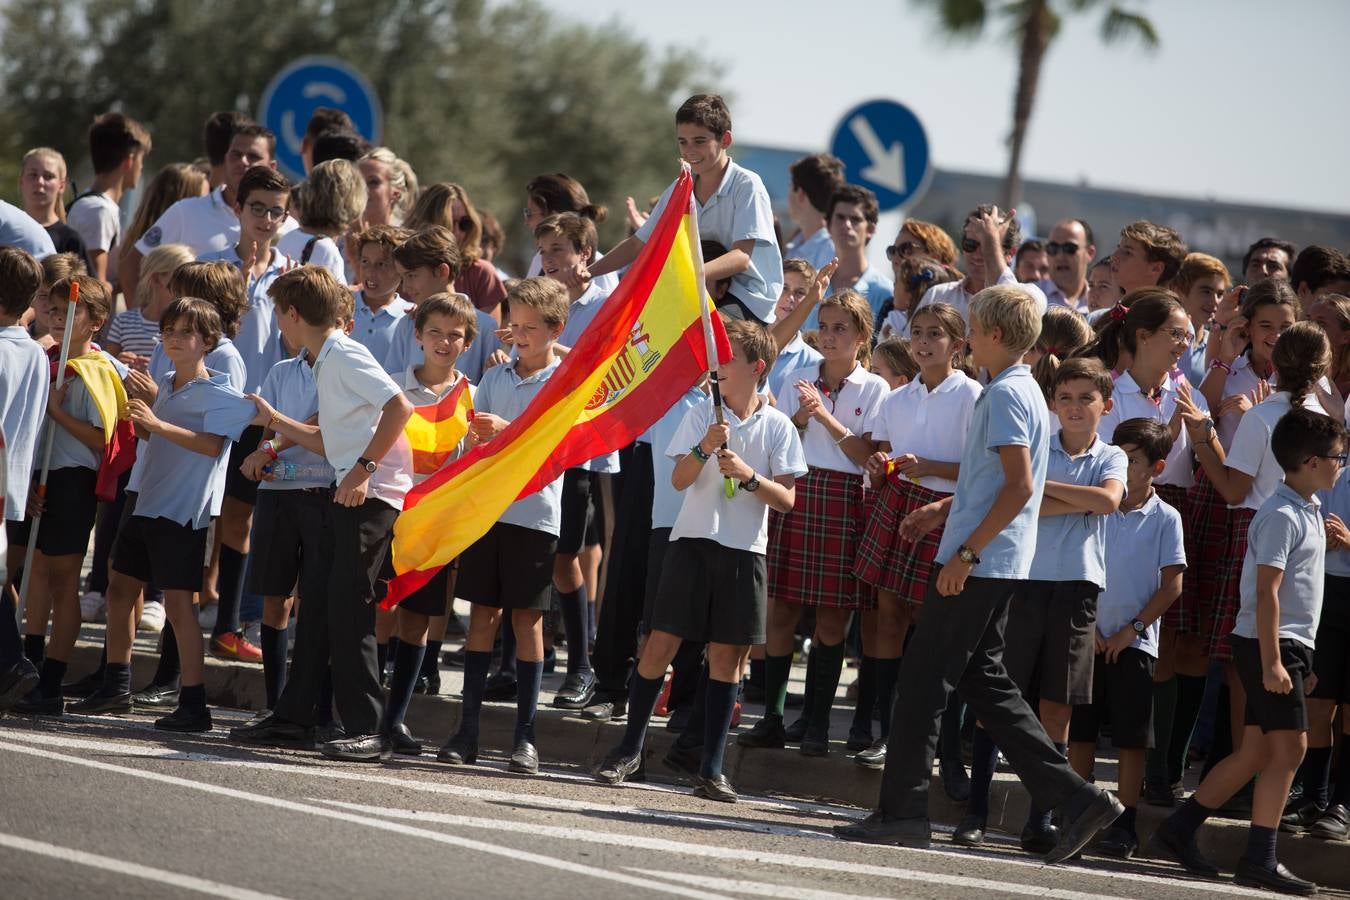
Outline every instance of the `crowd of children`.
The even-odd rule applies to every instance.
[[[212,115],[205,128],[206,161],[161,170],[124,235],[117,202],[137,185],[152,144],[146,128],[121,113],[98,117],[88,133],[95,183],[65,210],[66,160],[48,147],[24,156],[22,183],[33,239],[0,248],[0,405],[8,577],[0,617],[0,709],[41,717],[160,709],[159,730],[209,731],[205,656],[262,663],[268,712],[230,732],[241,744],[317,748],[333,759],[374,761],[424,752],[404,720],[414,691],[438,691],[442,641],[462,628],[463,706],[457,730],[435,756],[450,766],[477,762],[483,702],[515,699],[510,771],[538,773],[535,715],[556,639],[566,640],[567,674],[553,704],[595,720],[626,719],[623,736],[594,772],[613,785],[640,771],[653,711],[668,708],[681,733],[665,759],[711,801],[736,801],[723,758],[743,703],[763,702],[763,714],[735,739],[744,752],[848,753],[860,767],[881,771],[876,811],[834,831],[846,839],[926,848],[933,757],[947,795],[967,806],[953,843],[984,844],[995,768],[1006,758],[1033,798],[1020,846],[1055,863],[1085,852],[1127,859],[1139,850],[1138,804],[1173,807],[1152,845],[1196,875],[1216,876],[1194,836],[1220,809],[1252,820],[1238,882],[1303,895],[1317,890],[1277,862],[1278,830],[1343,841],[1350,832],[1350,718],[1350,513],[1344,392],[1350,384],[1350,262],[1337,250],[1258,240],[1237,278],[1164,225],[1136,221],[1100,259],[1087,222],[1057,221],[1045,240],[1022,240],[1014,214],[983,204],[963,219],[958,243],[933,224],[909,219],[886,250],[891,274],[868,265],[878,203],[826,153],[793,164],[788,208],[796,231],[783,244],[761,179],[731,160],[731,115],[719,96],[695,95],[675,114],[680,154],[691,169],[708,290],[726,326],[733,356],[689,391],[632,444],[578,466],[511,506],[460,558],[388,613],[376,609],[390,579],[390,535],[410,487],[521,417],[582,335],[653,231],[670,193],[605,255],[594,226],[606,216],[574,178],[546,173],[526,185],[524,214],[536,252],[529,277],[507,280],[493,263],[501,228],[455,183],[425,185],[390,149],[366,147],[339,111],[319,110],[305,135],[306,180],[293,185],[275,169],[275,136],[237,113]],[[410,415],[458,390],[471,391],[473,414],[459,448],[428,462],[403,437]],[[108,623],[99,670],[65,680],[82,619]],[[161,630],[159,668],[143,689],[130,683],[136,629]],[[847,659],[857,659],[854,714],[844,742],[830,728]],[[1118,752],[1115,794],[1092,783],[1100,740]],[[807,658],[800,717],[787,723],[789,677],[799,648]],[[1200,786],[1187,798],[1183,784],[1194,743],[1207,747]],[[82,598],[79,578],[93,535],[93,569]],[[467,625],[452,614],[455,597],[470,604]]]

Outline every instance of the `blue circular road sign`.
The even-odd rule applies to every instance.
[[[271,81],[260,98],[258,120],[277,135],[277,160],[280,167],[293,178],[303,177],[304,169],[300,151],[305,129],[314,110],[322,106],[339,109],[348,114],[360,135],[372,143],[379,143],[382,127],[382,112],[378,95],[362,73],[343,60],[321,56],[305,56],[284,67]]]
[[[831,142],[831,152],[843,162],[848,180],[874,191],[882,211],[905,207],[915,202],[927,187],[931,174],[929,150],[926,134],[918,118],[908,107],[890,100],[874,100],[859,105],[846,112],[835,129]]]

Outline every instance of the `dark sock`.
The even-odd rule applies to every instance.
[[[0,584],[0,668],[6,668],[16,663],[23,652],[23,646],[16,619],[14,605],[8,598],[8,591],[4,590],[4,586]]]
[[[327,726],[333,722],[333,678],[331,665],[325,667],[324,675],[321,681],[318,695],[316,699],[316,724],[320,726]]]
[[[1154,746],[1146,752],[1145,765],[1145,783],[1163,785],[1170,784],[1167,764],[1170,754],[1178,694],[1178,682],[1175,676],[1163,682],[1154,682],[1152,687],[1153,707],[1152,719],[1154,735]]]
[[[1033,800],[1029,808],[1028,824],[1044,829],[1052,826],[1052,811],[1040,809]],[[1058,754],[1063,757],[1067,757],[1067,743],[1054,742],[1053,746]]]
[[[1188,752],[1204,700],[1206,681],[1204,677],[1178,674],[1176,678],[1177,686],[1177,702],[1167,760],[1169,785],[1182,782],[1187,765]]]
[[[1308,748],[1301,767],[1302,782],[1304,786],[1304,799],[1314,803],[1320,808],[1324,808],[1328,805],[1333,747]]]
[[[820,645],[818,649],[819,655],[816,674],[816,682],[813,692],[807,695],[807,701],[809,705],[812,730],[816,735],[824,736],[829,734],[832,708],[842,671],[845,653],[845,646],[842,641],[835,645]]]
[[[705,662],[700,662],[695,679],[695,686],[688,702],[689,714],[686,724],[676,742],[681,748],[690,749],[703,746],[704,737],[704,726],[707,696],[708,668]],[[684,642],[687,647],[691,642]]]
[[[67,668],[67,663],[47,656],[43,661],[41,668],[39,687],[40,696],[47,699],[61,696],[61,687]]]
[[[263,624],[260,630],[260,636],[267,709],[273,709],[285,685],[286,677],[286,657],[288,646],[288,636],[286,628],[279,629]]]
[[[387,667],[389,656],[390,648],[388,643],[377,643],[377,673],[382,679]]]
[[[213,637],[240,631],[240,620],[239,613],[242,596],[246,555],[241,552],[222,543],[220,549],[218,578],[217,582],[218,600],[217,618],[212,633]]]
[[[702,777],[711,778],[721,774],[727,737],[740,684],[717,681],[709,678],[705,694],[704,739],[700,773]]]
[[[543,661],[526,661],[517,659],[517,712],[514,739],[514,743],[525,741],[535,744],[535,718],[543,671]]]
[[[179,677],[181,670],[176,636],[172,625],[166,621],[160,637],[160,655],[155,674],[152,678],[151,684],[159,686],[168,686],[173,684]]]
[[[748,683],[761,687],[766,687],[766,674],[767,670],[766,665],[767,654],[766,658],[758,659],[751,659],[749,663],[749,670]]]
[[[899,658],[877,658],[876,663],[877,682],[876,689],[880,712],[879,721],[879,732],[881,737],[889,737],[893,707],[901,662]],[[954,691],[952,697],[956,696]]]
[[[396,635],[391,635],[388,642],[388,660],[391,664],[396,657],[401,641]]]
[[[24,654],[35,667],[41,667],[45,657],[45,634],[25,634],[23,640]]]
[[[852,727],[852,731],[870,733],[873,713],[876,703],[876,658],[864,655],[861,659],[858,671],[858,690]]]
[[[664,683],[664,675],[653,679],[645,678],[635,671],[631,679],[627,713],[628,717],[623,737],[618,748],[624,755],[633,755],[641,750],[649,721]]]
[[[503,626],[501,630],[501,653],[499,671],[504,675],[508,675],[513,679],[517,677],[516,654],[516,641],[514,632],[509,616],[503,616]]]
[[[765,706],[765,714],[783,717],[792,661],[792,653],[780,656],[766,655],[764,662]]]
[[[386,701],[384,713],[383,732],[388,734],[394,726],[402,724],[422,665],[423,656],[426,647],[400,642],[397,649],[388,697]]]
[[[1350,737],[1343,734],[1341,740],[1341,754],[1339,764],[1337,769],[1336,788],[1334,795],[1334,801],[1343,805],[1350,806]],[[1346,715],[1344,708],[1342,708],[1342,716]]]
[[[1233,749],[1230,721],[1230,690],[1224,682],[1220,687],[1215,708],[1212,738],[1201,775],[1202,781],[1217,764],[1232,753]]]
[[[804,683],[804,699],[800,716],[803,721],[809,726],[811,722],[812,703],[819,665],[819,647],[817,642],[813,641],[808,655]]]
[[[1134,806],[1125,806],[1123,812],[1116,820],[1113,824],[1127,830],[1131,835],[1136,835],[1137,808]]]
[[[114,663],[109,662],[105,670],[104,677],[104,686],[107,692],[121,694],[130,693],[131,677],[131,669],[130,664]]]
[[[992,739],[982,727],[976,727],[972,739],[971,791],[966,814],[977,816],[982,820],[987,819],[989,811],[989,794],[995,770],[997,766],[998,750]]]
[[[670,690],[667,702],[669,709],[674,710],[702,703],[704,676],[703,645],[692,641],[683,641],[671,665]]]
[[[195,685],[180,687],[179,698],[179,707],[199,711],[206,709],[207,704],[204,683]]]
[[[1276,849],[1277,829],[1254,825],[1249,826],[1248,843],[1242,858],[1246,861],[1268,871],[1273,871],[1277,864]]]
[[[939,748],[939,758],[944,762],[964,765],[961,742],[962,722],[965,711],[965,706],[958,692],[954,690],[949,694],[947,705],[943,712],[940,723]]]
[[[1182,805],[1167,820],[1177,833],[1188,839],[1193,836],[1209,817],[1214,814],[1215,810],[1202,806],[1193,795],[1184,801]]]
[[[438,676],[442,642],[429,640],[426,645],[425,652],[423,656],[420,676],[430,679]]]
[[[588,601],[586,595],[585,585],[574,591],[558,592],[567,642],[567,671],[569,675],[591,670],[588,652],[588,639],[587,616]]]
[[[479,734],[479,722],[488,671],[491,661],[491,653],[486,651],[475,651],[466,649],[465,653],[461,719],[457,734],[476,745]]]

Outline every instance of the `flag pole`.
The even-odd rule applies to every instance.
[[[700,299],[700,311],[704,332],[710,389],[714,407],[715,418],[717,425],[725,425],[725,413],[719,385],[717,348],[712,326],[712,310],[704,273],[704,264],[697,215],[696,196],[691,188],[689,204],[691,247]],[[730,476],[724,476],[724,490],[728,499],[734,495],[736,484]],[[692,177],[691,166],[681,159],[682,169]],[[727,449],[725,442],[720,449]]]
[[[54,390],[59,391],[64,385],[72,335],[79,297],[79,282],[72,280],[70,284],[66,318]],[[20,621],[31,581],[35,551],[42,516],[39,512],[31,517],[32,523],[25,552],[23,575],[19,588],[15,614],[16,622]],[[44,440],[44,453],[38,481],[35,489],[39,498],[45,500],[46,490],[53,450],[56,422],[49,417],[45,427]]]

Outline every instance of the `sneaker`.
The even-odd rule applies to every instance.
[[[162,632],[166,618],[163,602],[144,603],[142,614],[137,626],[138,630],[156,633]]]
[[[210,631],[214,629],[217,621],[218,605],[213,603],[213,604],[202,606],[198,612],[198,619],[199,625],[203,630]]]
[[[209,652],[214,657],[254,663],[262,663],[262,653],[260,648],[250,642],[240,633],[227,633],[211,638]]]
[[[106,599],[103,593],[95,591],[88,591],[80,598],[81,620],[87,623],[106,623],[107,607]]]

